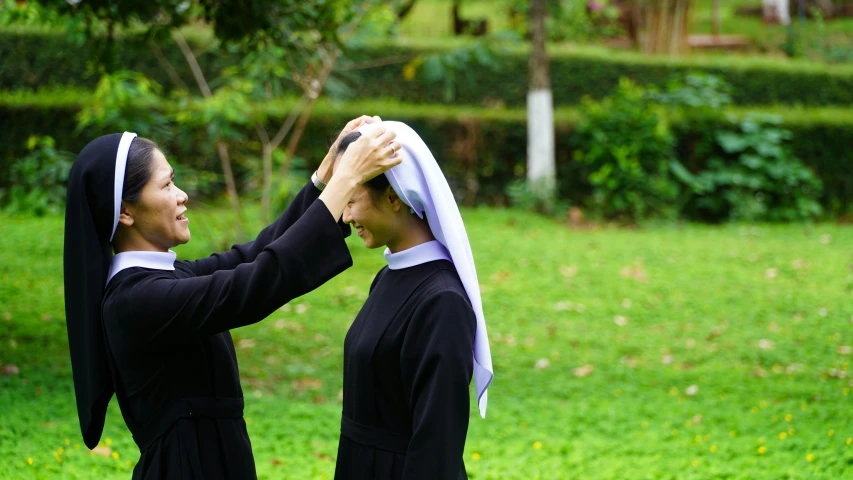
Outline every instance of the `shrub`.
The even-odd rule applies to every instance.
[[[653,216],[674,217],[677,212],[674,204],[680,193],[680,186],[672,171],[677,162],[674,155],[675,139],[670,129],[665,110],[650,99],[645,90],[628,80],[623,80],[614,94],[599,102],[586,100],[581,108],[582,118],[575,131],[576,141],[580,148],[575,151],[575,160],[589,168],[588,180],[593,188],[591,208],[604,217],[637,220]]]
[[[61,212],[65,204],[66,191],[65,187],[73,158],[73,154],[56,149],[54,138],[31,136],[27,142],[28,154],[11,165],[10,172],[11,183],[7,190],[0,189],[0,204],[5,204],[4,210],[8,213],[28,213],[40,216],[49,213]]]
[[[696,195],[690,207],[701,217],[719,220],[758,221],[796,221],[813,219],[821,214],[822,210],[817,200],[822,192],[822,182],[791,151],[789,145],[792,135],[790,131],[781,127],[781,118],[770,115],[750,115],[743,119],[730,118],[731,127],[719,130],[715,135],[721,154],[709,160],[706,169],[696,175],[693,184]]]

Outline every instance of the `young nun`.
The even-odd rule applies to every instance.
[[[473,374],[480,413],[485,418],[487,399],[486,390],[494,376],[473,257],[462,219],[448,184],[427,146],[409,126],[398,122],[385,122],[381,125],[396,133],[401,146],[402,163],[358,188],[345,209],[343,220],[353,226],[368,248],[384,247],[388,265],[381,269],[371,284],[369,296],[347,333],[344,346],[343,410],[335,480],[455,480],[467,479],[463,457],[469,419],[469,385]],[[340,142],[339,155],[354,145],[361,133],[355,131]],[[369,134],[375,126],[361,127],[362,134]]]
[[[115,392],[123,418],[142,454],[133,472],[133,479],[256,479],[252,450],[243,416],[243,400],[234,346],[228,330],[258,322],[290,300],[311,291],[350,266],[352,261],[344,240],[350,228],[338,222],[348,200],[359,184],[400,162],[391,156],[399,147],[392,132],[379,128],[349,149],[326,186],[319,178],[328,179],[335,162],[333,150],[285,212],[253,241],[197,261],[178,261],[170,248],[188,242],[187,195],[175,185],[173,172],[162,152],[151,141],[127,132],[99,137],[84,148],[71,167],[67,197],[64,263],[66,316],[78,413],[85,444],[92,449],[98,444],[103,428],[108,403]],[[345,129],[353,130],[370,119],[363,117],[352,122]]]

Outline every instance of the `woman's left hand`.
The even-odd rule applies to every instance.
[[[328,183],[331,179],[334,173],[335,158],[338,145],[341,139],[360,128],[362,125],[381,122],[380,116],[371,116],[363,115],[347,123],[331,146],[326,156],[318,169],[318,175],[323,183]]]

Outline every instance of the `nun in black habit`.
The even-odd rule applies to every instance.
[[[197,261],[177,261],[171,247],[188,242],[187,195],[174,184],[174,172],[155,143],[129,132],[98,137],[83,149],[72,166],[68,186],[64,254],[66,316],[78,414],[85,444],[93,449],[101,437],[108,403],[115,392],[122,415],[142,454],[134,469],[133,479],[256,479],[253,455],[243,416],[243,397],[230,329],[258,322],[287,302],[314,289],[352,265],[344,239],[350,230],[339,222],[346,203],[358,185],[398,163],[394,133],[381,128],[360,143],[335,168],[333,151],[283,214],[252,241]],[[375,120],[363,116],[348,124],[344,132]]]
[[[383,126],[397,135],[402,163],[358,188],[345,209],[343,220],[353,226],[368,248],[384,247],[387,264],[374,278],[368,298],[347,332],[344,347],[343,404],[341,430],[335,476],[336,480],[463,480],[467,478],[462,456],[467,434],[470,402],[469,385],[473,375],[480,414],[485,417],[488,387],[494,376],[474,261],[462,219],[446,180],[427,146],[409,126],[398,122],[384,122],[379,125],[362,126],[363,135]],[[360,136],[358,131],[341,139],[339,153]]]

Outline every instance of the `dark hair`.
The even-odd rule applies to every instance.
[[[374,205],[377,203],[380,195],[384,193],[390,184],[386,175],[381,174],[363,184],[367,187]],[[340,157],[350,145],[363,135],[356,131],[348,134],[339,141],[336,153],[336,157]]]
[[[151,140],[141,137],[136,137],[132,142],[128,153],[122,195],[122,200],[131,203],[137,203],[141,197],[141,191],[151,178],[152,172],[151,167],[154,151],[159,149],[156,143]]]

